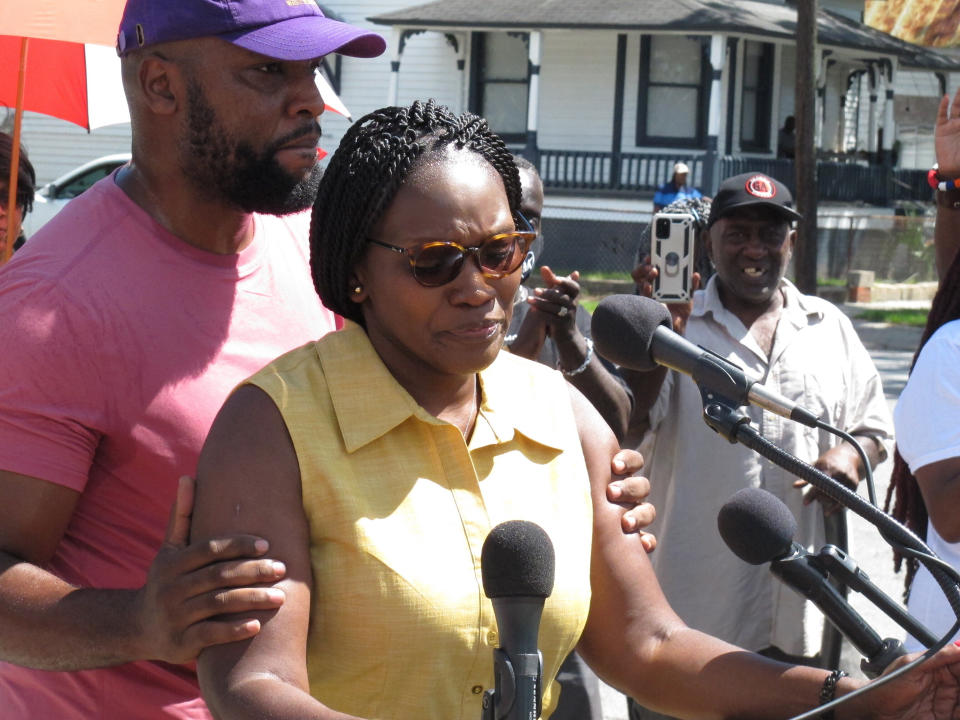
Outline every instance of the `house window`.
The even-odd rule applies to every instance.
[[[744,44],[742,87],[742,100],[740,142],[742,150],[770,151],[770,131],[774,53],[774,44],[746,40]]]
[[[472,42],[472,76],[470,106],[472,111],[486,118],[492,130],[509,142],[521,142],[526,136],[528,97],[528,55],[526,34],[493,32],[485,33],[473,33]]]
[[[641,36],[637,134],[636,145],[666,145],[684,147],[702,147],[705,134],[706,104],[709,78],[708,37],[670,36]]]

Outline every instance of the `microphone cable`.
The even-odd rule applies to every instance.
[[[868,458],[860,443],[850,434],[823,421],[818,419],[816,423],[816,427],[840,438],[853,446],[861,460],[864,470],[864,479],[867,486],[869,501],[874,507],[878,507],[872,468]]]

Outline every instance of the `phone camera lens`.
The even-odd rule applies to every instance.
[[[671,223],[669,218],[657,218],[655,222],[655,234],[658,239],[665,239],[670,237]]]

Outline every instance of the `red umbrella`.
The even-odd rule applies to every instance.
[[[5,49],[0,57],[0,67],[19,67],[15,90],[10,86],[10,78],[0,79],[0,102],[16,108],[9,185],[8,208],[15,208],[22,114],[28,97],[37,100],[36,110],[76,122],[73,118],[49,110],[60,102],[76,101],[81,94],[86,97],[85,79],[81,82],[74,73],[78,64],[56,53],[71,52],[62,46],[75,45],[82,55],[84,43],[97,43],[109,46],[114,43],[125,0],[31,0],[27,2],[5,2],[0,5],[0,28],[14,39],[4,38]],[[28,69],[32,73],[34,66],[58,78],[51,87],[41,80],[31,82],[28,96],[26,88]],[[9,259],[13,242],[20,230],[11,222],[0,262]],[[35,43],[37,57],[31,58],[30,51]],[[89,115],[86,121],[78,123],[89,129]],[[44,41],[67,41],[47,45]],[[85,68],[85,61],[79,66]]]
[[[19,74],[7,73],[0,74],[0,105],[50,115],[83,127],[88,130],[106,125],[130,121],[120,77],[119,60],[113,47],[45,39],[29,39],[22,100],[18,101]],[[0,34],[0,68],[18,67],[22,45],[26,38]]]

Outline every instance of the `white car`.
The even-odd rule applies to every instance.
[[[72,199],[78,196],[95,183],[112,172],[118,167],[127,163],[131,158],[131,153],[120,153],[101,157],[86,163],[66,173],[60,177],[38,189],[35,193],[32,211],[23,219],[23,230],[26,237],[30,237],[64,207]]]

